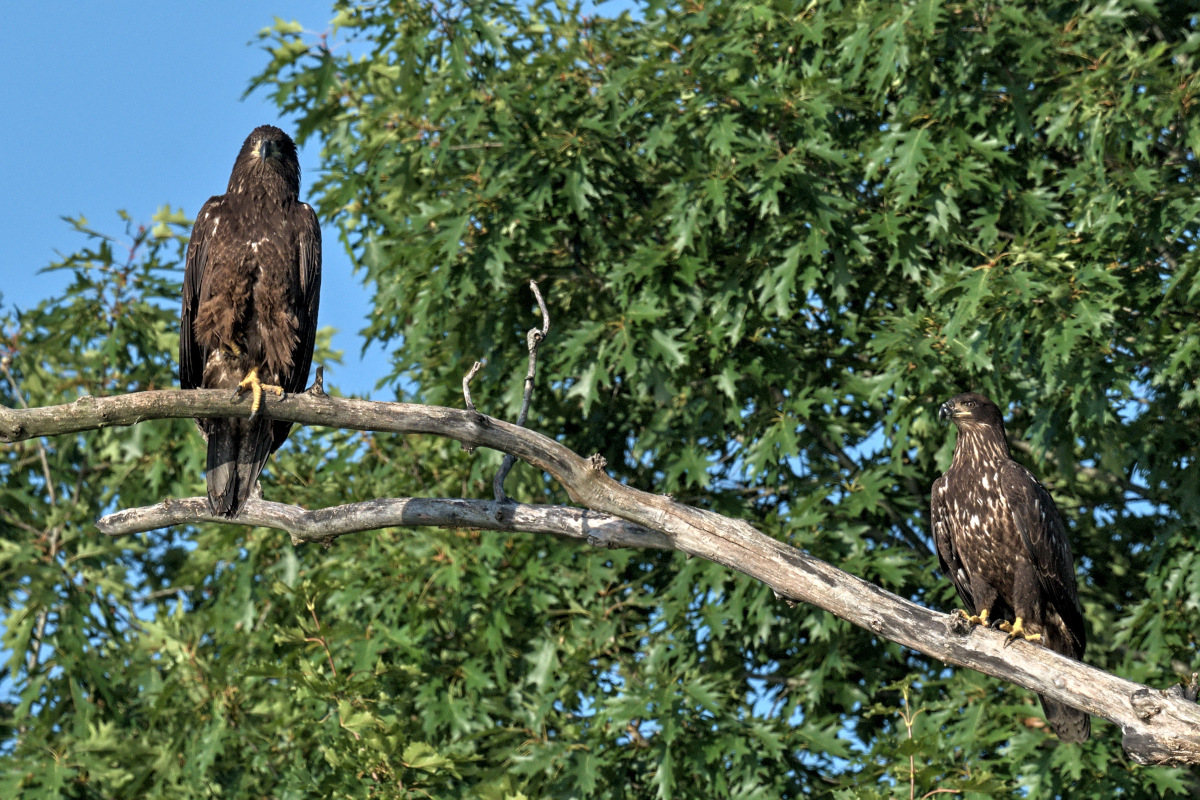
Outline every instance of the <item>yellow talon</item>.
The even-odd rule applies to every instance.
[[[999,626],[1001,630],[1009,633],[1004,645],[1006,647],[1010,645],[1015,639],[1020,638],[1033,642],[1042,640],[1042,635],[1028,633],[1025,628],[1021,617],[1017,617],[1013,623],[1003,622]]]
[[[250,419],[254,418],[261,407],[263,391],[269,392],[281,397],[284,395],[284,389],[279,386],[262,383],[257,374],[257,368],[252,368],[238,386],[232,398],[236,398],[248,390],[252,393],[252,399]]]

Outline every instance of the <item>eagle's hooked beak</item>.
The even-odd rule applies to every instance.
[[[948,400],[939,407],[938,414],[939,420],[944,423],[948,422],[959,416],[959,410],[956,404],[952,400]]]
[[[258,157],[264,161],[271,156],[280,156],[280,150],[278,146],[273,140],[268,139],[264,139],[260,141],[258,148]]]

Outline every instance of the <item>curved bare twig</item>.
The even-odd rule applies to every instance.
[[[547,307],[535,280],[529,280],[529,286],[536,299],[543,321],[541,330],[532,327],[527,333],[527,347],[529,356],[527,373],[524,383],[523,399],[516,424],[519,428],[525,426],[530,406],[536,373],[538,348],[548,335],[551,323]],[[506,453],[493,482],[494,499],[501,502],[508,500],[503,488],[504,482],[515,463],[515,457],[510,453]]]

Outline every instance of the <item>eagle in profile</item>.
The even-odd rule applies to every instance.
[[[212,512],[232,519],[249,497],[268,456],[286,440],[292,424],[258,417],[264,391],[278,395],[305,390],[314,347],[321,275],[321,233],[315,211],[299,199],[300,173],[296,148],[290,137],[277,127],[266,125],[256,128],[244,142],[234,164],[226,192],[205,202],[195,222],[186,256],[180,338],[180,379],[183,389],[205,388],[232,389],[235,397],[248,391],[252,396],[250,418],[204,419],[197,421],[207,443],[207,494]]]
[[[986,625],[994,621],[1009,634],[1006,646],[1017,638],[1040,642],[1057,652],[1080,660],[1086,645],[1085,626],[1078,597],[1073,559],[1065,527],[1050,494],[1029,471],[1011,458],[999,407],[981,394],[966,393],[946,401],[939,409],[939,419],[952,421],[959,430],[951,467],[933,483],[931,509],[932,529],[941,570],[950,577],[969,613],[960,612],[972,623]],[[1061,741],[1079,743],[1090,737],[1090,720],[1086,712],[1040,697],[1046,719]]]

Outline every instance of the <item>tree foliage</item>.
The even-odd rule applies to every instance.
[[[554,316],[530,424],[581,452],[599,452],[621,480],[736,517],[892,591],[948,611],[957,600],[937,573],[927,530],[928,486],[950,459],[952,436],[935,422],[936,403],[969,388],[1011,405],[1009,430],[1023,457],[1052,487],[1072,533],[1091,641],[1089,663],[1161,687],[1200,667],[1200,518],[1197,233],[1196,18],[1184,3],[650,3],[617,15],[565,3],[335,3],[335,48],[283,22],[262,33],[272,60],[256,79],[324,150],[313,202],[341,231],[376,296],[366,335],[393,348],[391,384],[400,398],[457,405],[462,375],[476,358],[488,362],[472,389],[481,411],[513,418],[520,401],[525,329],[535,323],[525,281],[537,278]],[[0,509],[7,662],[0,787],[5,796],[654,797],[893,797],[952,788],[965,797],[1191,796],[1196,777],[1128,762],[1113,727],[1098,720],[1086,746],[1057,745],[1029,693],[923,658],[811,608],[788,609],[749,578],[672,554],[589,550],[536,537],[461,531],[388,531],[297,550],[273,532],[219,525],[102,542],[89,524],[100,511],[202,492],[202,443],[189,425],[156,423],[4,449]],[[5,320],[15,386],[30,405],[172,383],[181,217],[165,214],[125,260],[103,239],[61,264],[78,275],[67,295]],[[433,440],[307,430],[269,468],[266,497],[316,507],[379,496],[487,496],[498,457]],[[507,484],[525,502],[566,502],[563,490],[519,466]],[[13,385],[0,384],[0,402],[19,405]]]

